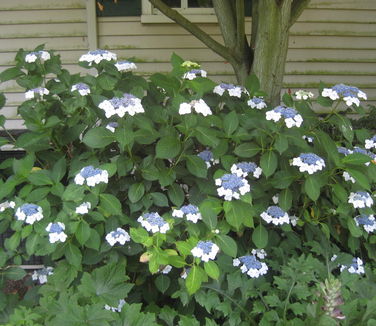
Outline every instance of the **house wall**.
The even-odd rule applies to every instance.
[[[376,104],[376,0],[312,0],[311,5],[303,13],[299,20],[291,29],[288,56],[284,81],[285,88],[315,90],[321,80],[329,86],[341,82],[358,86],[369,95],[369,104]],[[0,2],[0,72],[10,66],[18,48],[31,49],[40,44],[45,43],[47,49],[52,49],[60,53],[63,61],[67,68],[75,72],[80,70],[74,63],[78,61],[79,56],[90,48],[92,42],[92,29],[88,32],[86,3],[91,0],[14,0]],[[97,19],[98,47],[114,51],[122,59],[135,57],[141,74],[170,71],[169,59],[173,51],[187,60],[198,61],[215,81],[235,81],[231,66],[183,29],[162,17],[159,23],[144,23],[151,20],[145,17],[117,17],[107,18],[101,17]],[[13,120],[8,122],[10,128],[21,128],[22,122],[16,117],[16,104],[23,100],[23,90],[12,82],[0,85],[0,91],[5,91],[8,102],[2,113]],[[220,31],[214,22],[199,25],[217,40],[221,41]],[[250,31],[251,25],[248,20],[245,27]]]

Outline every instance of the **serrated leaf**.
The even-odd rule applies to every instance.
[[[259,80],[255,74],[250,74],[252,75],[247,76],[245,83],[245,86],[252,96],[253,95],[260,89],[260,84]]]
[[[214,131],[214,130],[202,127],[197,127],[194,133],[195,136],[201,144],[215,148],[219,143],[220,141],[217,137],[217,132]]]
[[[26,274],[25,270],[19,267],[9,267],[4,270],[3,275],[6,279],[13,280],[21,280]]]
[[[130,228],[130,236],[133,241],[137,243],[145,243],[149,236],[148,232],[145,229],[141,228]]]
[[[74,245],[72,243],[68,243],[65,248],[65,256],[68,262],[72,265],[78,269],[80,268],[82,259],[82,255],[80,250]]]
[[[287,150],[288,148],[288,138],[283,134],[279,134],[276,138],[274,145],[275,149],[281,154]]]
[[[346,171],[351,175],[349,176],[353,177],[360,186],[365,189],[368,190],[370,189],[370,184],[366,175],[360,171],[354,169],[348,168],[346,168]]]
[[[166,159],[170,159],[175,157],[179,154],[181,147],[180,140],[175,136],[167,136],[162,138],[157,142],[156,147],[156,157],[159,158]]]
[[[97,77],[97,79],[98,83],[101,88],[105,90],[113,90],[117,82],[117,79],[107,74],[102,74]]]
[[[150,193],[151,198],[152,196],[153,202],[156,206],[163,207],[169,207],[168,200],[167,196],[162,193],[158,192],[153,192],[155,193]]]
[[[184,196],[184,192],[181,187],[177,184],[172,184],[168,189],[168,196],[172,203],[177,206],[179,207],[183,204],[185,195]]]
[[[74,184],[69,184],[65,190],[62,196],[62,199],[65,201],[80,201],[83,199],[85,190],[82,186]]]
[[[222,207],[222,203],[220,200],[216,199],[207,199],[202,202],[201,202],[199,206],[199,210],[202,216],[202,218],[204,222],[209,228],[209,229],[213,230],[216,228],[217,224],[217,217],[223,209]]]
[[[279,205],[282,209],[286,211],[290,209],[292,204],[292,193],[289,189],[285,189],[281,191],[278,198],[279,198]]]
[[[240,201],[225,201],[223,205],[223,209],[224,207],[226,221],[238,231],[239,231],[245,220],[253,220],[252,211],[251,206],[248,204],[244,202]],[[249,224],[249,222],[246,223]]]
[[[78,241],[81,245],[84,245],[90,237],[91,235],[91,231],[90,227],[86,221],[82,220],[79,223],[75,232],[75,235]]]
[[[371,161],[371,158],[367,155],[359,153],[354,153],[346,156],[341,159],[342,163],[346,164],[355,165],[362,165]]]
[[[224,118],[223,123],[223,127],[225,132],[227,136],[229,136],[235,131],[236,131],[239,125],[239,123],[238,114],[234,111],[229,112]]]
[[[304,189],[307,195],[314,201],[315,201],[319,198],[320,192],[320,184],[315,177],[316,176],[308,176],[305,181],[304,184]]]
[[[217,280],[219,278],[220,272],[220,271],[217,264],[213,261],[209,261],[204,263],[204,269],[208,276],[212,278]]]

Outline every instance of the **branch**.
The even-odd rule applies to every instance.
[[[292,4],[291,10],[290,21],[290,26],[291,26],[295,23],[302,13],[304,9],[308,6],[311,0],[294,0]]]
[[[239,47],[239,49],[243,49],[245,40],[246,40],[245,33],[245,23],[244,4],[244,0],[236,0],[236,18],[237,38],[237,43]]]
[[[216,15],[218,19],[218,24],[221,30],[221,34],[222,34],[225,46],[233,51],[236,46],[236,21],[234,8],[232,3],[228,0],[217,0],[213,2],[213,7]]]
[[[228,61],[233,61],[234,59],[229,50],[224,46],[215,40],[195,24],[194,24],[188,20],[178,12],[176,10],[172,9],[161,0],[149,0],[149,2],[166,16],[181,26],[197,38],[212,50],[222,57]]]

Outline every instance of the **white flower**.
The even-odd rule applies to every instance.
[[[135,63],[128,61],[120,61],[116,63],[115,66],[119,72],[125,72],[135,70],[137,69],[137,65],[136,67]]]
[[[294,126],[299,127],[300,127],[303,121],[303,119],[301,115],[294,109],[290,107],[278,106],[271,110],[266,112],[266,120],[274,120],[272,121],[277,122],[282,118],[284,118],[284,121],[287,128],[290,128]]]
[[[352,181],[350,182],[354,183],[357,181],[352,177],[351,176],[348,172],[344,171],[343,173],[343,177],[345,181]]]
[[[17,209],[15,215],[18,221],[19,220],[24,221],[28,224],[33,224],[37,221],[40,221],[43,217],[43,211],[41,207],[37,205],[33,204],[23,204],[22,206]]]
[[[45,88],[41,87],[39,87],[30,90],[26,92],[25,93],[25,98],[28,99],[32,99],[36,96],[34,95],[39,95],[42,99],[43,97],[43,95],[47,95],[49,94],[49,90]]]
[[[279,194],[277,194],[273,196],[272,199],[272,200],[275,205],[278,204],[279,200]]]
[[[211,166],[219,163],[219,161],[218,159],[214,159],[213,154],[210,150],[204,150],[197,154],[197,156],[204,160],[207,166],[207,168],[210,168]]]
[[[324,97],[328,97],[332,100],[336,100],[340,98],[342,98],[345,102],[347,106],[350,106],[354,104],[359,107],[360,103],[360,102],[359,98],[364,99],[366,100],[367,98],[366,94],[358,89],[358,88],[354,86],[350,86],[342,84],[338,84],[330,88],[324,88],[322,92],[322,96]]]
[[[203,70],[199,69],[193,69],[187,72],[183,75],[183,79],[193,80],[194,79],[198,76],[205,77],[207,77],[207,72]]]
[[[341,265],[340,270],[341,272],[345,270],[352,274],[356,274],[360,275],[365,273],[363,262],[360,258],[356,257],[354,259],[353,257],[352,263],[349,265]]]
[[[4,212],[7,208],[12,208],[13,210],[15,206],[15,202],[13,201],[6,201],[0,204],[0,212]]]
[[[147,231],[151,231],[153,233],[159,232],[162,233],[166,233],[170,228],[169,224],[156,212],[151,212],[153,213],[146,213],[141,216],[136,220],[141,223],[141,224]]]
[[[252,162],[242,162],[234,164],[231,167],[231,174],[235,174],[239,177],[247,177],[250,173],[254,176],[252,177],[258,178],[260,177],[262,173],[262,169]]]
[[[106,170],[96,169],[92,166],[89,166],[82,168],[79,173],[75,176],[74,182],[79,185],[83,185],[86,182],[88,186],[94,186],[97,184],[102,183],[100,182],[108,183],[108,173]]]
[[[323,169],[325,167],[325,163],[323,159],[317,155],[313,153],[301,153],[299,157],[295,158],[293,158],[291,165],[299,167],[299,171],[302,172],[307,172],[310,174],[312,174]]]
[[[306,91],[302,90],[299,90],[295,92],[295,95],[298,100],[306,100],[314,97],[314,94],[311,92]]]
[[[257,97],[253,97],[253,98],[247,101],[248,107],[249,105],[252,109],[255,108],[260,110],[267,107],[266,103],[264,102],[263,98]]]
[[[165,266],[164,267],[164,268],[160,270],[160,273],[165,274],[171,273],[169,272],[172,270],[172,266],[171,265],[167,265]]]
[[[197,220],[202,220],[202,217],[197,206],[190,204],[188,205],[182,206],[179,210],[175,209],[173,210],[172,215],[173,217],[182,218],[185,214],[188,221],[193,221],[191,222],[196,223],[199,221]]]
[[[286,223],[288,224],[290,223],[290,219],[288,214],[278,206],[271,206],[259,216],[263,219],[268,223],[272,223],[276,225],[281,225]]]
[[[187,267],[189,268],[184,268],[184,269],[180,276],[182,277],[180,278],[186,279],[191,269],[192,268]]]
[[[376,135],[372,137],[373,138],[367,139],[365,141],[365,148],[367,149],[376,148]]]
[[[129,235],[125,230],[121,228],[117,228],[116,230],[111,232],[106,235],[106,239],[108,243],[112,246],[114,246],[117,242],[122,245],[131,240]]]
[[[140,99],[131,94],[124,93],[122,98],[115,97],[109,100],[104,100],[97,106],[101,109],[105,111],[105,117],[109,118],[114,115],[118,115],[119,117],[123,117],[127,113],[132,116],[137,113],[141,113],[145,112]]]
[[[355,222],[357,226],[362,225],[365,231],[368,233],[374,232],[376,229],[376,223],[374,215],[370,215],[362,214],[354,218]]]
[[[194,108],[196,113],[200,113],[205,116],[209,115],[213,115],[212,114],[210,107],[201,99],[197,100],[194,100],[189,103],[184,103],[186,102],[181,103],[179,107],[179,114],[181,115],[190,114]]]
[[[373,204],[373,200],[371,197],[369,193],[362,191],[357,191],[356,193],[352,192],[351,192],[349,196],[348,203],[349,203],[353,204],[353,207],[356,208],[360,208],[371,207]]]
[[[46,226],[46,230],[49,234],[49,239],[50,243],[54,243],[58,241],[63,242],[67,239],[67,235],[64,233],[65,227],[64,223],[58,222],[56,223],[49,223],[47,227]]]
[[[258,278],[258,277],[267,273],[268,269],[267,265],[263,262],[259,261],[253,253],[252,255],[248,255],[233,259],[233,266],[240,266],[240,269],[242,273],[246,273],[249,277],[254,278]]]
[[[244,195],[250,191],[250,186],[246,179],[240,177],[235,174],[226,174],[221,177],[215,180],[216,186],[220,186],[217,190],[218,195],[225,198],[225,200],[230,201],[233,199],[239,199],[240,195]]]
[[[89,202],[83,202],[82,204],[75,208],[77,209],[75,210],[76,214],[87,214],[91,208],[91,203]]]
[[[86,54],[82,55],[79,59],[80,62],[84,61],[89,63],[91,66],[93,62],[97,64],[98,64],[103,60],[109,61],[113,60],[117,60],[117,58],[116,54],[106,50],[93,50],[95,51],[90,51]]]
[[[267,254],[264,249],[252,249],[251,254],[259,258],[260,259],[264,259],[267,255]]]
[[[35,270],[32,275],[32,280],[37,281],[39,281],[40,284],[43,284],[47,282],[48,276],[53,274],[53,268],[51,267],[47,267],[37,270]]]
[[[299,219],[297,216],[293,215],[291,216],[290,217],[290,221],[291,225],[295,227],[296,226]]]
[[[122,309],[125,304],[126,303],[124,299],[120,299],[119,302],[119,303],[118,307],[112,307],[106,304],[103,309],[110,310],[113,312],[121,312]]]
[[[107,124],[105,128],[109,130],[114,133],[117,127],[118,127],[118,123],[116,122],[111,122]]]
[[[239,86],[236,86],[232,84],[221,83],[221,84],[216,86],[213,91],[215,93],[221,96],[223,95],[225,91],[227,91],[229,95],[229,96],[236,97],[240,98],[242,93],[242,92],[247,93],[248,93],[245,89]]]
[[[25,62],[29,63],[33,63],[34,62],[38,59],[39,59],[42,61],[46,61],[50,59],[50,53],[46,51],[34,51],[36,52],[31,52],[26,55],[25,58]]]
[[[78,83],[71,86],[71,92],[78,91],[81,96],[85,96],[89,94],[90,94],[90,89],[88,85],[84,83]]]
[[[314,141],[314,137],[303,135],[302,138],[303,139],[305,140],[309,143],[313,143]]]
[[[219,250],[219,248],[217,245],[210,241],[199,241],[195,247],[191,250],[192,255],[201,259],[201,261],[207,262],[210,260],[214,260]]]

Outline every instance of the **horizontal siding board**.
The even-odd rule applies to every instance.
[[[319,22],[298,22],[293,25],[290,31],[290,35],[342,35],[346,36],[347,35],[376,36],[376,20],[372,23],[335,23],[327,22],[323,23]]]
[[[85,8],[86,4],[85,0],[26,0],[12,0],[10,1],[6,0],[2,0],[0,3],[0,10],[27,10],[25,9],[32,10],[49,9],[72,8]]]
[[[0,11],[0,26],[6,24],[10,24],[14,25],[21,24],[31,24],[35,23],[39,24],[44,23],[59,23],[82,22],[86,22],[86,9],[62,9],[58,10],[56,9],[54,10],[36,10],[31,12],[30,10]]]
[[[375,12],[372,10],[364,10],[342,9],[320,9],[308,8],[303,11],[297,22],[348,22],[371,23],[375,23]]]
[[[319,8],[340,9],[350,9],[354,10],[371,9],[375,10],[376,8],[376,4],[374,0],[312,0],[309,5],[310,8]]]

